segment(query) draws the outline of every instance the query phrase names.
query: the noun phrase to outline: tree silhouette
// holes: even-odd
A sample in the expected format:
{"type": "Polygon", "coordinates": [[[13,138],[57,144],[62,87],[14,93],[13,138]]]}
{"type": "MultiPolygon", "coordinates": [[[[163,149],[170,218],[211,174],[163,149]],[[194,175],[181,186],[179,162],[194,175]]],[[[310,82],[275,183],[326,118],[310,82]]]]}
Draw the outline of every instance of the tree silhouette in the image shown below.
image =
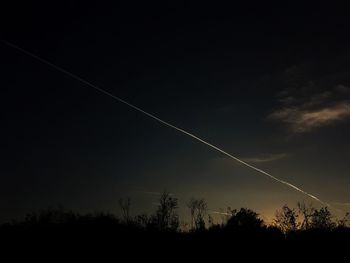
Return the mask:
{"type": "Polygon", "coordinates": [[[306,205],[304,201],[300,202],[297,203],[297,204],[299,212],[303,217],[303,220],[301,225],[301,229],[305,230],[310,228],[310,221],[314,211],[314,208],[310,205],[312,204],[306,205]]]}
{"type": "Polygon", "coordinates": [[[119,199],[119,204],[122,214],[123,219],[125,223],[130,223],[131,221],[130,212],[131,204],[131,200],[129,197],[124,200],[123,198],[119,199]]]}
{"type": "Polygon", "coordinates": [[[176,211],[178,207],[178,200],[176,197],[172,197],[167,191],[164,191],[161,195],[159,199],[159,204],[157,209],[155,218],[157,226],[159,230],[170,230],[175,231],[178,229],[179,225],[179,219],[178,215],[176,211]]]}
{"type": "Polygon", "coordinates": [[[350,220],[350,214],[349,212],[345,212],[347,213],[339,220],[338,219],[337,225],[338,223],[338,227],[344,228],[348,227],[350,220]]]}
{"type": "Polygon", "coordinates": [[[195,212],[197,204],[197,200],[196,199],[192,197],[188,203],[187,206],[190,210],[191,222],[191,229],[194,229],[195,216],[195,212]]]}
{"type": "Polygon", "coordinates": [[[191,199],[187,205],[190,210],[191,218],[191,229],[194,230],[201,230],[205,229],[205,222],[204,218],[207,212],[207,204],[205,200],[203,199],[199,199],[191,198],[191,199]]]}
{"type": "Polygon", "coordinates": [[[314,228],[318,229],[329,230],[335,227],[335,223],[332,220],[332,216],[330,212],[327,207],[322,207],[322,208],[318,210],[316,209],[315,208],[311,217],[311,227],[314,228]]]}
{"type": "Polygon", "coordinates": [[[292,231],[296,231],[297,230],[299,226],[298,219],[298,215],[295,210],[290,208],[286,205],[284,205],[281,210],[277,210],[276,213],[274,221],[275,226],[277,226],[282,232],[286,234],[292,231]]]}

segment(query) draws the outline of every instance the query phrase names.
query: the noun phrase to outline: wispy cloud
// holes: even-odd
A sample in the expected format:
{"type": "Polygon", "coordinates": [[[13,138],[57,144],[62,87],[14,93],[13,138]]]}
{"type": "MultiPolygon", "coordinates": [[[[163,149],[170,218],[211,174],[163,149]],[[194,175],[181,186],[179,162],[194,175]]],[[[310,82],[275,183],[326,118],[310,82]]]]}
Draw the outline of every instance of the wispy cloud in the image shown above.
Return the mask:
{"type": "Polygon", "coordinates": [[[335,89],[339,92],[345,94],[350,94],[350,87],[340,84],[341,85],[337,85],[335,89]]]}
{"type": "Polygon", "coordinates": [[[342,121],[346,119],[350,118],[350,100],[345,100],[344,96],[350,89],[343,85],[337,85],[334,89],[314,94],[307,97],[295,97],[289,94],[280,99],[281,107],[273,112],[268,117],[268,119],[282,122],[286,124],[291,132],[296,133],[304,133],[312,131],[318,128],[342,121]]]}
{"type": "Polygon", "coordinates": [[[350,117],[350,101],[342,101],[330,106],[321,107],[316,109],[304,109],[304,107],[297,107],[285,108],[276,111],[272,113],[269,117],[271,119],[278,120],[283,122],[287,124],[291,131],[298,133],[303,133],[308,132],[320,127],[324,126],[346,119],[350,117]]]}
{"type": "Polygon", "coordinates": [[[254,157],[241,158],[246,162],[251,163],[262,163],[271,162],[286,158],[290,156],[290,154],[286,153],[280,153],[278,154],[267,154],[254,157]]]}
{"type": "MultiPolygon", "coordinates": [[[[240,159],[241,160],[247,163],[252,164],[259,164],[273,162],[290,157],[292,155],[288,153],[265,153],[263,154],[259,154],[252,156],[243,156],[239,157],[240,159]]],[[[224,157],[214,157],[213,159],[212,157],[212,162],[216,165],[223,165],[221,164],[228,162],[226,161],[230,161],[230,158],[224,157]]],[[[232,163],[230,163],[231,167],[232,163]]]]}
{"type": "Polygon", "coordinates": [[[344,203],[338,202],[334,202],[331,204],[335,205],[347,207],[350,207],[350,203],[344,203]]]}

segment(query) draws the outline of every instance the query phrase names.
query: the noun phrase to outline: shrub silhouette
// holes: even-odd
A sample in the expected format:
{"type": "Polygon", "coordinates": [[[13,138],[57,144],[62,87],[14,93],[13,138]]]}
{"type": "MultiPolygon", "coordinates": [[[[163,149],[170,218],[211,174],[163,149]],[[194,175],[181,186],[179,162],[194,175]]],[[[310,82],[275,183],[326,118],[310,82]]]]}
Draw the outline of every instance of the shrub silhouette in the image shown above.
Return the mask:
{"type": "Polygon", "coordinates": [[[236,209],[231,211],[232,215],[229,219],[227,223],[226,228],[230,230],[237,230],[252,231],[257,230],[263,227],[263,223],[264,223],[262,219],[260,219],[258,214],[252,210],[245,208],[241,208],[237,213],[236,209]]]}

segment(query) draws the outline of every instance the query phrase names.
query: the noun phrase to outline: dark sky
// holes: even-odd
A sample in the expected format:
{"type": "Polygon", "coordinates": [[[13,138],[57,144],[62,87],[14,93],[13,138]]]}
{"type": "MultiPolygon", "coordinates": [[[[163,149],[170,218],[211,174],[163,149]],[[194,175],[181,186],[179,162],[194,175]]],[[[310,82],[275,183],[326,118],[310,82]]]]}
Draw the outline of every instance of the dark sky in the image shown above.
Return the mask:
{"type": "MultiPolygon", "coordinates": [[[[1,7],[1,38],[52,62],[143,109],[201,137],[248,162],[300,187],[341,209],[349,208],[350,204],[350,148],[350,39],[349,35],[350,21],[346,7],[319,4],[306,6],[284,1],[283,5],[271,5],[251,3],[222,6],[181,4],[174,0],[165,4],[136,3],[107,5],[99,1],[93,5],[77,1],[46,3],[22,4],[1,7]]],[[[184,213],[186,201],[192,196],[206,198],[211,210],[229,207],[251,207],[269,219],[273,211],[284,204],[294,205],[299,200],[312,201],[305,196],[225,157],[204,145],[141,114],[103,94],[0,42],[1,74],[0,80],[2,99],[0,189],[0,222],[20,216],[27,212],[56,205],[84,212],[98,210],[118,211],[118,198],[128,196],[132,198],[134,213],[154,211],[155,193],[167,189],[178,197],[184,213]]]]}

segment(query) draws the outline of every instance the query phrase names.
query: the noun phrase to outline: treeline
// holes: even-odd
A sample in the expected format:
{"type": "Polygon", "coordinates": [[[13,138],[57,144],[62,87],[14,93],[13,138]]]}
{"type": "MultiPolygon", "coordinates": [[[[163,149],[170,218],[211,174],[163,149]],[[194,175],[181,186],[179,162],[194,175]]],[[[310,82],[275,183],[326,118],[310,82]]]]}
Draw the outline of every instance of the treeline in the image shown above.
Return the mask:
{"type": "Polygon", "coordinates": [[[348,212],[341,220],[333,216],[327,207],[316,208],[303,202],[297,204],[297,208],[291,208],[285,205],[277,211],[273,223],[267,223],[254,211],[247,208],[234,209],[228,208],[226,212],[221,212],[221,222],[215,222],[205,200],[192,198],[187,204],[190,221],[185,226],[181,224],[178,212],[178,200],[174,195],[164,192],[160,195],[155,213],[149,215],[145,214],[131,215],[131,202],[129,198],[119,200],[121,215],[117,216],[111,213],[103,212],[87,214],[81,214],[61,208],[48,209],[27,214],[24,219],[10,222],[0,226],[0,242],[15,250],[26,248],[30,251],[48,251],[52,254],[59,254],[68,250],[84,254],[88,251],[118,251],[119,255],[131,251],[139,252],[135,254],[129,252],[128,256],[142,257],[146,254],[160,256],[159,251],[176,256],[187,254],[197,257],[205,258],[207,253],[213,254],[228,251],[239,253],[246,251],[253,251],[257,253],[248,256],[254,257],[266,252],[283,253],[287,255],[296,251],[312,251],[311,247],[330,252],[331,247],[336,246],[337,251],[342,247],[343,251],[350,243],[350,216],[348,212]]]}
{"type": "Polygon", "coordinates": [[[69,253],[87,256],[92,253],[114,255],[131,259],[168,261],[175,258],[182,261],[185,256],[189,256],[197,261],[206,260],[209,255],[215,258],[219,255],[224,255],[226,259],[255,259],[260,260],[270,254],[269,260],[276,259],[307,259],[305,255],[313,262],[317,257],[323,260],[327,256],[334,260],[336,256],[344,255],[350,242],[350,213],[339,219],[332,215],[327,207],[316,208],[303,202],[297,204],[296,209],[285,206],[278,210],[272,223],[267,223],[254,211],[247,208],[234,209],[228,208],[226,212],[221,212],[221,222],[215,222],[205,200],[194,198],[188,201],[187,206],[190,219],[186,226],[180,223],[178,211],[178,200],[174,195],[164,192],[159,197],[157,208],[151,215],[143,214],[131,215],[131,202],[129,198],[119,200],[120,216],[105,212],[100,212],[88,214],[81,214],[61,208],[53,208],[27,214],[24,219],[10,222],[0,226],[0,250],[13,251],[12,256],[18,254],[18,251],[25,251],[35,256],[45,253],[51,255],[46,259],[69,253]]]}
{"type": "Polygon", "coordinates": [[[138,230],[155,232],[194,233],[241,230],[248,231],[256,231],[263,229],[267,229],[278,232],[286,236],[291,233],[314,230],[331,231],[342,229],[349,229],[350,225],[350,213],[346,213],[344,217],[339,219],[332,215],[327,206],[317,209],[310,204],[308,205],[304,202],[297,202],[297,208],[291,208],[285,205],[280,209],[276,211],[275,216],[272,223],[267,223],[254,211],[248,208],[234,209],[229,208],[224,212],[214,212],[221,215],[221,222],[215,222],[211,214],[206,201],[202,199],[191,198],[187,204],[190,220],[189,224],[184,224],[180,225],[180,221],[178,213],[178,199],[165,191],[159,197],[157,208],[154,214],[149,215],[145,214],[131,215],[131,198],[119,199],[119,205],[122,215],[118,217],[111,213],[101,212],[84,215],[60,208],[51,208],[41,211],[27,214],[23,220],[14,220],[1,226],[1,229],[15,227],[21,227],[25,228],[34,227],[42,227],[46,228],[58,226],[84,224],[88,225],[93,223],[111,225],[118,225],[138,230]]]}

